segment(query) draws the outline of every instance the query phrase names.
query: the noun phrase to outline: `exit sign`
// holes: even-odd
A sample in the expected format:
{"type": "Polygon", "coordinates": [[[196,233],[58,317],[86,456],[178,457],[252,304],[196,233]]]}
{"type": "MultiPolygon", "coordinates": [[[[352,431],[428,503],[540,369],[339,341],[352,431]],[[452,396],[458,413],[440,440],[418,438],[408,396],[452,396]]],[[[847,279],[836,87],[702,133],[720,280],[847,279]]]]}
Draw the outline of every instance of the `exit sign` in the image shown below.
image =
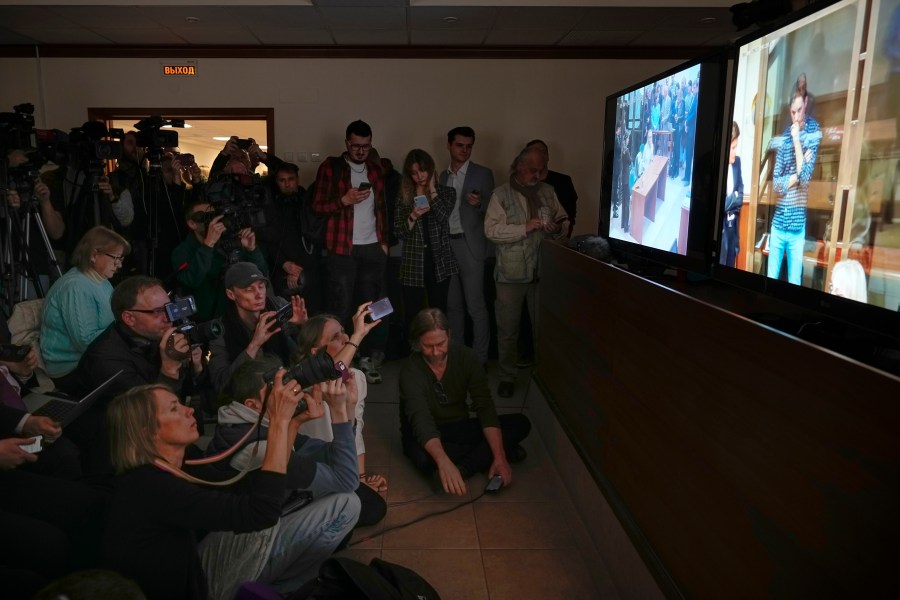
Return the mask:
{"type": "Polygon", "coordinates": [[[161,69],[163,77],[198,77],[198,66],[196,61],[188,60],[181,60],[175,63],[160,62],[161,69]]]}

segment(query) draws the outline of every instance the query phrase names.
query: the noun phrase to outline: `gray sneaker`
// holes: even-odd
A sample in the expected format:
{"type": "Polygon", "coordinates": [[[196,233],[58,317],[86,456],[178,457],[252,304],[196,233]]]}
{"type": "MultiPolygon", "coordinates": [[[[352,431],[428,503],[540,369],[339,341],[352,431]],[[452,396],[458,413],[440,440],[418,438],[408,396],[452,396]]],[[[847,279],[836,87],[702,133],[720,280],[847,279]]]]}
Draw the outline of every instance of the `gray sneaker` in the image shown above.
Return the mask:
{"type": "Polygon", "coordinates": [[[382,383],[382,376],[374,364],[372,358],[368,357],[364,357],[359,360],[358,367],[365,375],[367,383],[376,384],[382,383]]]}

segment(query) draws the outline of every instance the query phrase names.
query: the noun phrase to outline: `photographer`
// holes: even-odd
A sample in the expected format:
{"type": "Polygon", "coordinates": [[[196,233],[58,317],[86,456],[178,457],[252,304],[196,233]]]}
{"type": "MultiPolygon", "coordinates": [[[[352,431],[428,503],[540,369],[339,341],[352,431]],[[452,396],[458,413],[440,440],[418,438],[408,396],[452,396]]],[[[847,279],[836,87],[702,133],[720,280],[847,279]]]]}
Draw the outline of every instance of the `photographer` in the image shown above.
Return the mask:
{"type": "Polygon", "coordinates": [[[213,386],[217,391],[221,391],[241,364],[262,354],[276,356],[284,366],[290,364],[291,355],[296,349],[296,327],[308,320],[304,300],[299,296],[292,296],[290,302],[270,294],[269,281],[254,263],[239,262],[229,268],[225,276],[225,294],[228,300],[222,320],[224,333],[210,344],[211,356],[209,371],[213,386]],[[289,311],[291,316],[282,323],[276,322],[276,314],[279,309],[289,311]]]}
{"type": "Polygon", "coordinates": [[[299,185],[299,167],[290,163],[279,163],[270,179],[274,180],[274,199],[265,205],[266,226],[259,231],[259,238],[272,268],[273,286],[277,294],[303,293],[309,314],[317,314],[323,307],[323,290],[320,277],[320,267],[322,248],[310,235],[305,217],[312,214],[307,205],[303,190],[299,185]]]}
{"type": "Polygon", "coordinates": [[[80,128],[72,129],[66,148],[67,152],[66,165],[47,173],[44,179],[52,190],[64,199],[66,207],[66,251],[70,253],[84,234],[94,226],[103,225],[121,234],[131,223],[134,217],[134,209],[130,194],[119,194],[113,190],[108,177],[104,172],[106,162],[121,155],[121,143],[107,139],[111,134],[100,121],[88,121],[80,128]]]}
{"type": "Polygon", "coordinates": [[[111,398],[136,386],[151,383],[161,383],[177,391],[182,389],[190,372],[199,377],[203,370],[200,348],[192,348],[186,336],[176,332],[166,313],[165,306],[171,300],[158,279],[145,276],[133,276],[122,281],[113,291],[111,303],[115,320],[87,349],[78,366],[79,380],[85,389],[93,389],[117,372],[123,371],[105,390],[104,397],[111,398]],[[191,359],[183,359],[186,354],[191,359]]]}
{"type": "Polygon", "coordinates": [[[63,249],[62,241],[66,230],[64,218],[65,207],[60,194],[52,194],[50,188],[40,177],[38,164],[21,150],[13,150],[8,153],[9,174],[6,201],[10,210],[10,217],[19,219],[20,224],[28,211],[33,211],[27,229],[22,229],[19,236],[15,236],[11,241],[11,248],[15,256],[23,258],[23,262],[29,262],[35,276],[41,277],[41,286],[46,293],[49,282],[59,276],[53,269],[54,257],[49,256],[49,252],[63,249]],[[51,246],[47,248],[43,242],[38,223],[38,217],[41,221],[51,246]]]}
{"type": "Polygon", "coordinates": [[[257,245],[254,231],[249,226],[236,231],[229,231],[224,221],[226,215],[216,215],[212,206],[207,200],[194,200],[186,206],[184,212],[189,233],[184,241],[172,251],[171,262],[178,282],[186,294],[193,294],[197,304],[197,319],[203,321],[222,314],[225,307],[225,299],[222,292],[221,277],[225,270],[229,258],[220,246],[226,233],[232,243],[237,239],[240,249],[237,253],[238,260],[252,262],[265,274],[269,271],[264,257],[257,245]]]}

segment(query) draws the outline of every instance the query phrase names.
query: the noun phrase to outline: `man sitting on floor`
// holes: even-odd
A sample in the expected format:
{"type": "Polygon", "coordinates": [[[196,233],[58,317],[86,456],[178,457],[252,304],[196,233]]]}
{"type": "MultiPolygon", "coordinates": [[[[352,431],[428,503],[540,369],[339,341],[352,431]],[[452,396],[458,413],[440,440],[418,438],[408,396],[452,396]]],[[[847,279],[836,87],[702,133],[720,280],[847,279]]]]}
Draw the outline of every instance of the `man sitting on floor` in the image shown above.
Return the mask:
{"type": "Polygon", "coordinates": [[[511,464],[525,459],[525,451],[519,444],[530,433],[531,425],[527,417],[521,413],[497,415],[483,366],[472,350],[459,344],[450,344],[450,327],[446,316],[438,309],[430,308],[421,311],[410,324],[410,340],[413,352],[402,369],[399,380],[401,433],[404,452],[421,471],[428,473],[437,472],[442,489],[448,494],[465,495],[467,490],[465,479],[476,472],[487,470],[488,477],[501,475],[504,487],[512,482],[511,464]],[[469,418],[470,409],[478,418],[469,418]]]}

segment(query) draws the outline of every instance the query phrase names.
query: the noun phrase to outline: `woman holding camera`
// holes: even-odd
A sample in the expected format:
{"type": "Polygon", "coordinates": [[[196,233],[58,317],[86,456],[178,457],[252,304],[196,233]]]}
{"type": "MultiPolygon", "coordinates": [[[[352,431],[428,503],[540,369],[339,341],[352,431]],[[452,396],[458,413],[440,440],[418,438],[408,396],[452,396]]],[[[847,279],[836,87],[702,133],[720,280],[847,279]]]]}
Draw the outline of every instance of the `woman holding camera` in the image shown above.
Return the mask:
{"type": "MultiPolygon", "coordinates": [[[[330,315],[318,315],[309,319],[300,329],[297,339],[297,350],[294,355],[294,363],[298,362],[321,351],[326,352],[336,362],[340,361],[347,365],[351,364],[355,354],[366,335],[382,321],[380,319],[370,322],[366,321],[371,301],[359,306],[352,318],[354,329],[352,335],[347,335],[336,316],[330,315]]],[[[356,447],[360,481],[376,492],[385,492],[387,488],[387,480],[381,475],[367,473],[365,459],[365,446],[363,436],[365,399],[367,394],[367,383],[364,373],[357,369],[350,369],[356,381],[358,399],[356,407],[356,447]]],[[[310,437],[332,441],[331,420],[326,406],[325,418],[308,423],[301,428],[301,432],[310,437]]],[[[360,518],[360,525],[376,522],[382,518],[385,511],[380,509],[370,512],[364,511],[360,518]]],[[[360,494],[365,508],[369,499],[360,494]]]]}
{"type": "MultiPolygon", "coordinates": [[[[299,511],[282,517],[291,433],[291,423],[303,392],[296,380],[282,381],[285,371],[280,368],[263,398],[262,410],[268,418],[267,443],[261,468],[237,484],[215,488],[194,476],[185,460],[187,451],[199,436],[193,409],[181,404],[177,396],[164,386],[158,384],[137,387],[117,397],[108,408],[112,462],[119,476],[109,515],[104,549],[106,565],[137,581],[149,600],[205,600],[209,597],[207,582],[198,548],[204,546],[204,562],[219,575],[256,580],[274,585],[282,594],[294,591],[316,572],[301,556],[308,545],[297,539],[299,511]],[[228,545],[221,537],[197,543],[199,532],[259,532],[228,545]]],[[[335,549],[354,524],[355,498],[351,494],[346,512],[326,516],[321,528],[334,538],[335,549]]]]}
{"type": "Polygon", "coordinates": [[[434,159],[425,150],[415,149],[409,152],[404,162],[401,189],[394,220],[394,230],[397,238],[404,241],[400,273],[407,327],[415,313],[426,306],[425,300],[427,291],[427,306],[439,308],[446,313],[448,296],[451,276],[458,272],[458,266],[450,245],[450,217],[456,202],[456,193],[454,189],[437,183],[434,159]]]}
{"type": "Polygon", "coordinates": [[[72,253],[71,260],[73,267],[52,285],[44,301],[43,315],[40,338],[41,352],[47,373],[61,389],[66,389],[70,374],[75,370],[82,355],[90,343],[108,327],[114,320],[110,302],[113,290],[110,280],[121,267],[124,259],[131,249],[129,242],[112,230],[102,226],[98,226],[89,230],[80,240],[72,253]]]}

